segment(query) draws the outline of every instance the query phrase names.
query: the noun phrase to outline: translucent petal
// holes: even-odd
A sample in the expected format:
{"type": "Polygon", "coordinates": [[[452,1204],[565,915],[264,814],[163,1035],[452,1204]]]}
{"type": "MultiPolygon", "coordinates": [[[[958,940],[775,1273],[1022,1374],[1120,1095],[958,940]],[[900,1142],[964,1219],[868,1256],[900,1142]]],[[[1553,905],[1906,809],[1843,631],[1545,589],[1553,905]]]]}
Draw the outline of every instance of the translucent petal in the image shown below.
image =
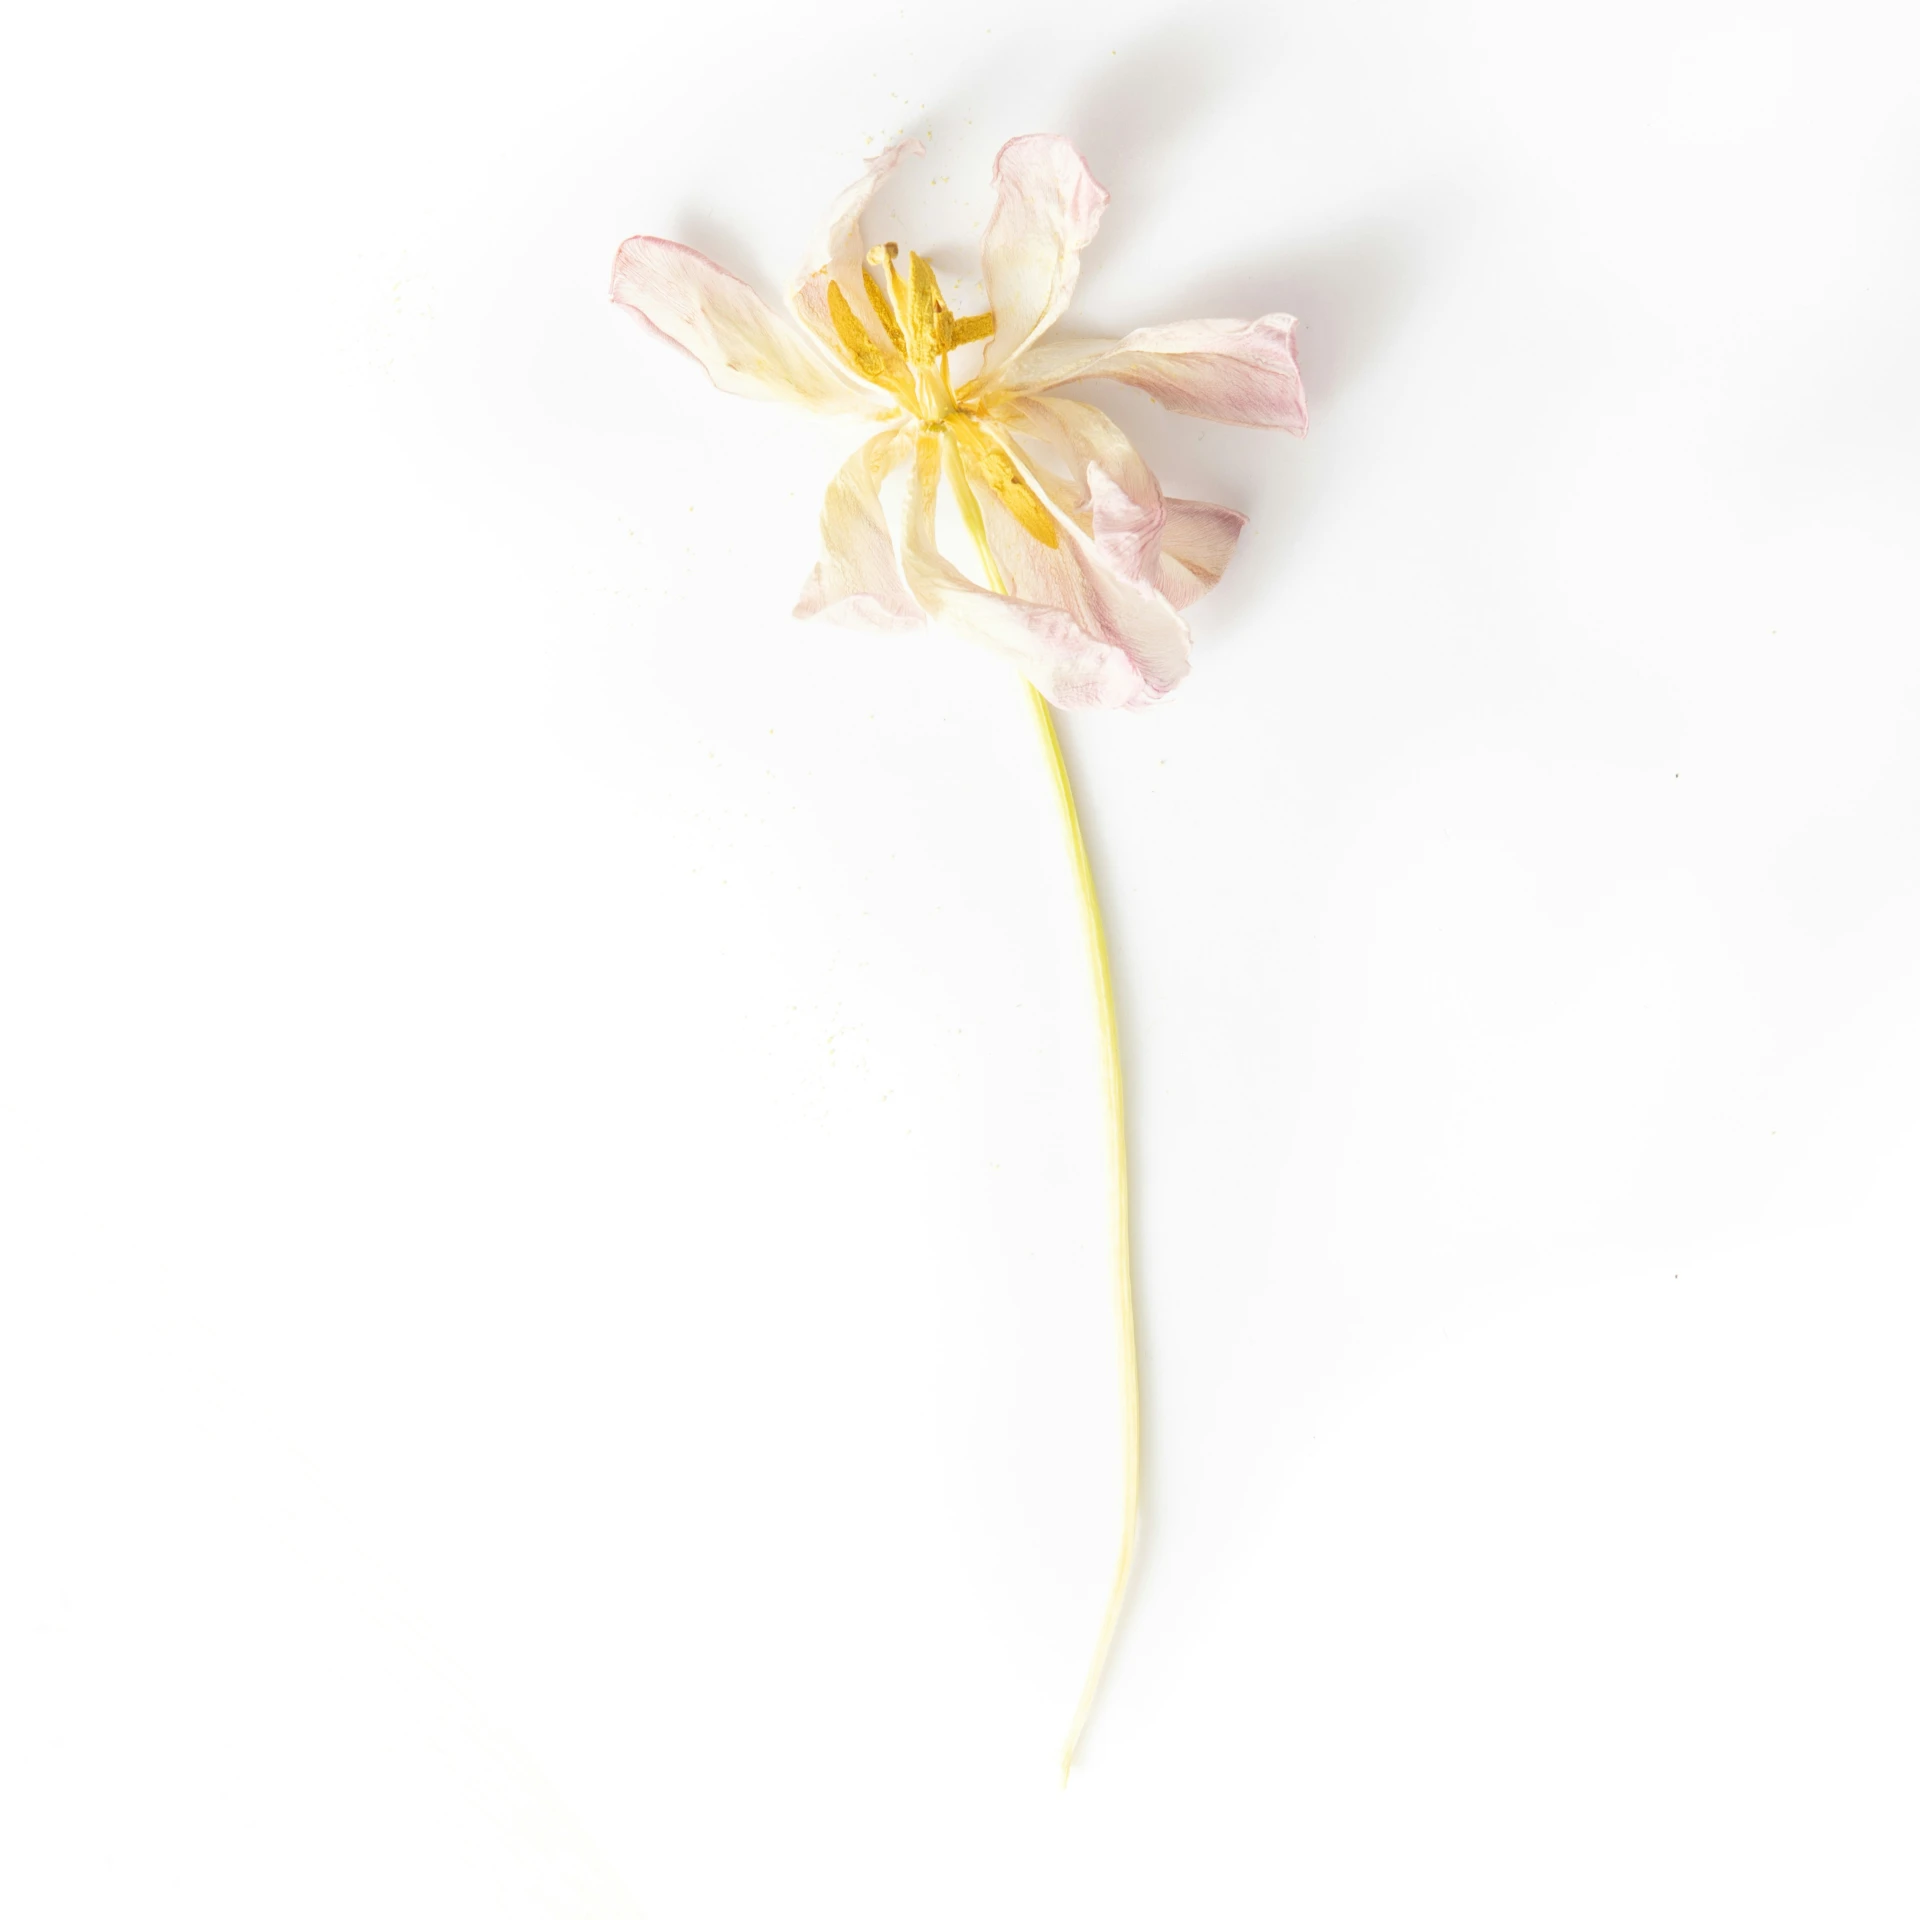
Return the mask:
{"type": "Polygon", "coordinates": [[[1138,388],[1173,410],[1235,424],[1281,428],[1302,435],[1307,429],[1307,410],[1293,342],[1294,318],[1274,313],[1254,321],[1200,320],[1137,330],[1118,340],[1056,340],[1034,347],[1005,368],[994,383],[1003,392],[1035,393],[1072,381],[1110,377],[1138,388]]]}
{"type": "Polygon", "coordinates": [[[1080,253],[1093,238],[1109,197],[1070,142],[1056,135],[1030,135],[1007,142],[996,159],[994,175],[998,198],[982,241],[983,275],[996,328],[983,357],[983,370],[989,375],[1024,352],[1067,308],[1077,279],[1080,253]]]}
{"type": "Polygon", "coordinates": [[[1159,591],[1176,609],[1184,609],[1216,586],[1233,555],[1240,532],[1246,524],[1245,516],[1230,508],[1179,498],[1166,498],[1157,575],[1159,591]]]}
{"type": "Polygon", "coordinates": [[[911,429],[895,427],[872,437],[848,460],[827,489],[820,521],[822,553],[793,612],[798,619],[825,617],[846,626],[885,632],[907,631],[926,625],[926,615],[908,590],[880,493],[883,480],[912,451],[911,429]]]}
{"type": "Polygon", "coordinates": [[[616,257],[611,296],[648,327],[695,358],[721,390],[750,397],[785,400],[822,412],[876,413],[876,396],[828,363],[749,286],[695,250],[665,239],[638,235],[622,244],[616,257]]]}
{"type": "Polygon", "coordinates": [[[834,285],[868,336],[885,343],[891,330],[871,297],[866,269],[868,251],[861,224],[870,202],[903,158],[925,154],[923,142],[913,138],[890,146],[867,161],[862,176],[839,195],[805,270],[789,291],[790,305],[811,332],[831,349],[837,350],[838,333],[829,308],[827,286],[834,285]]]}
{"type": "Polygon", "coordinates": [[[1165,505],[1157,480],[1121,429],[1102,410],[1085,403],[1049,395],[1018,397],[995,412],[1000,426],[1049,451],[1065,469],[1066,490],[1055,497],[1073,513],[1086,516],[1094,543],[1104,561],[1121,576],[1147,588],[1156,586],[1165,505]]]}
{"type": "MultiPolygon", "coordinates": [[[[940,468],[937,452],[933,461],[917,461],[900,554],[909,587],[929,615],[1015,663],[1053,704],[1066,708],[1139,708],[1153,704],[1184,676],[1191,644],[1184,625],[1166,603],[1135,590],[1102,567],[1088,540],[1070,522],[1060,521],[1058,546],[1050,549],[1032,537],[989,489],[974,494],[990,550],[1009,593],[997,593],[969,579],[936,548],[934,503],[940,468]]],[[[923,448],[940,436],[923,435],[923,448]]]]}

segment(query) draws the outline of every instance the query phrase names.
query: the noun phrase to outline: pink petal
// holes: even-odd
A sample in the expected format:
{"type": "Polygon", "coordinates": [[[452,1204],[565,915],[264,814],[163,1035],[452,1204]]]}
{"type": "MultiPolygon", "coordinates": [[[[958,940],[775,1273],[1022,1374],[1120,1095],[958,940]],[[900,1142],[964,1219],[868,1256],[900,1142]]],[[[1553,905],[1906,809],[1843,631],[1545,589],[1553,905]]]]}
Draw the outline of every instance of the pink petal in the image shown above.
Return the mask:
{"type": "Polygon", "coordinates": [[[1150,591],[1158,585],[1160,545],[1167,510],[1156,478],[1121,429],[1103,411],[1086,403],[1049,396],[1021,397],[995,411],[998,424],[1060,456],[1068,474],[1064,489],[1053,492],[1056,502],[1075,514],[1087,516],[1094,544],[1103,562],[1122,577],[1150,591]]]}
{"type": "Polygon", "coordinates": [[[1246,517],[1229,508],[1178,498],[1165,499],[1166,518],[1161,537],[1157,581],[1159,592],[1177,609],[1184,609],[1216,586],[1232,556],[1246,517]]]}
{"type": "Polygon", "coordinates": [[[1005,366],[1051,325],[1070,301],[1079,270],[1078,254],[1092,241],[1109,198],[1072,144],[1058,135],[1030,135],[1007,142],[995,160],[995,182],[999,197],[983,240],[983,277],[997,329],[986,345],[982,366],[986,372],[1005,366]]]}
{"type": "Polygon", "coordinates": [[[1110,378],[1137,387],[1173,410],[1231,423],[1281,428],[1301,435],[1307,430],[1307,411],[1293,343],[1294,319],[1275,313],[1254,321],[1202,320],[1137,330],[1119,340],[1059,340],[1031,349],[1004,371],[999,384],[1007,392],[1033,393],[1075,380],[1110,378]]]}
{"type": "Polygon", "coordinates": [[[647,326],[696,359],[721,390],[750,397],[786,400],[823,412],[878,413],[875,394],[829,366],[750,287],[695,250],[665,239],[638,235],[621,244],[616,259],[611,296],[647,326]]]}
{"type": "Polygon", "coordinates": [[[837,336],[828,310],[827,287],[830,281],[839,285],[842,294],[875,340],[884,340],[884,332],[872,309],[862,273],[868,250],[861,225],[867,207],[903,157],[925,155],[922,141],[910,137],[867,159],[862,176],[842,192],[829,214],[826,226],[804,272],[789,291],[789,305],[838,358],[837,336]]]}
{"type": "MultiPolygon", "coordinates": [[[[1177,612],[1149,585],[1121,577],[1108,562],[1097,543],[1073,518],[1055,516],[1058,544],[1050,549],[1033,538],[988,490],[977,495],[995,558],[1010,590],[1017,598],[1064,611],[1082,633],[1125,654],[1137,677],[1137,689],[1123,704],[1136,708],[1153,704],[1186,678],[1191,658],[1191,634],[1177,612]]],[[[1003,436],[1001,441],[1029,484],[1046,498],[1043,478],[1003,436]]],[[[1097,468],[1089,471],[1097,523],[1103,485],[1118,493],[1097,468]]]]}
{"type": "Polygon", "coordinates": [[[925,626],[927,617],[907,588],[880,495],[881,481],[912,451],[911,431],[893,428],[872,437],[846,462],[827,490],[821,513],[822,554],[793,612],[800,619],[823,616],[848,627],[893,633],[925,626]]]}
{"type": "MultiPolygon", "coordinates": [[[[1058,544],[1050,549],[1036,540],[984,485],[973,490],[1005,594],[976,585],[948,562],[935,547],[933,501],[939,468],[917,460],[901,556],[909,585],[930,614],[1013,660],[1053,704],[1073,708],[1141,708],[1157,702],[1186,676],[1192,644],[1180,616],[1159,596],[1123,581],[1104,565],[1090,539],[1071,520],[1056,517],[1058,544]]],[[[1003,438],[1001,443],[1036,493],[1044,484],[1003,438]]]]}
{"type": "Polygon", "coordinates": [[[1122,577],[1158,593],[1180,611],[1216,586],[1231,558],[1246,517],[1233,509],[1163,496],[1153,475],[1117,425],[1099,409],[1050,394],[1020,397],[1001,404],[993,415],[999,425],[1064,457],[1069,472],[1057,482],[1049,470],[1034,470],[1056,506],[1086,526],[1103,561],[1122,577]]]}
{"type": "Polygon", "coordinates": [[[978,642],[1015,665],[1053,704],[1066,708],[1115,708],[1149,704],[1153,698],[1125,651],[1092,637],[1060,609],[995,593],[969,579],[939,552],[934,535],[938,470],[916,462],[901,545],[902,567],[912,592],[931,618],[978,642]]]}

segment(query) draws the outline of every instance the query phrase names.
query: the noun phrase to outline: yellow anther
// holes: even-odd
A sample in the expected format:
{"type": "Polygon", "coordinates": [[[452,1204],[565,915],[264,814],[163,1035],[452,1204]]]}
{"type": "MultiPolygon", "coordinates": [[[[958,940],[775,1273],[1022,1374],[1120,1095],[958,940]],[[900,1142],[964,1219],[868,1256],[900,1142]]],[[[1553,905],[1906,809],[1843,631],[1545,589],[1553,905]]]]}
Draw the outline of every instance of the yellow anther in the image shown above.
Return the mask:
{"type": "Polygon", "coordinates": [[[1039,543],[1051,549],[1059,547],[1059,532],[1053,515],[1027,483],[1006,451],[964,416],[956,414],[954,422],[956,438],[962,448],[969,471],[983,480],[1015,520],[1039,543]]]}
{"type": "Polygon", "coordinates": [[[905,314],[907,302],[906,288],[895,263],[899,249],[896,242],[890,241],[870,248],[867,257],[868,264],[876,268],[884,268],[892,306],[897,313],[905,314]]]}
{"type": "Polygon", "coordinates": [[[904,356],[906,352],[906,343],[891,303],[871,272],[863,267],[862,278],[874,313],[895,350],[904,356]]]}
{"type": "Polygon", "coordinates": [[[952,320],[951,345],[955,347],[991,337],[995,331],[995,316],[990,312],[959,318],[952,320]]]}
{"type": "Polygon", "coordinates": [[[910,252],[906,310],[904,316],[909,358],[917,365],[930,365],[951,348],[952,317],[943,300],[933,270],[922,256],[910,252]]]}
{"type": "Polygon", "coordinates": [[[887,385],[889,370],[885,356],[858,319],[836,282],[828,280],[827,299],[830,316],[843,350],[856,371],[868,380],[887,385]]]}

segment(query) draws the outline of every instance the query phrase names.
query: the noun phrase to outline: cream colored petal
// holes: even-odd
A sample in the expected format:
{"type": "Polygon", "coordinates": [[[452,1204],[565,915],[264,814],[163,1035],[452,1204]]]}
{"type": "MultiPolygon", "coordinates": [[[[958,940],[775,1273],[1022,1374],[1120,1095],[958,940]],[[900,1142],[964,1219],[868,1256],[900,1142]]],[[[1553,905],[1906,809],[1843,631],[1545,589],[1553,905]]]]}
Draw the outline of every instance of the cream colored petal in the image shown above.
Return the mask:
{"type": "Polygon", "coordinates": [[[1156,580],[1161,594],[1177,609],[1184,609],[1216,586],[1232,556],[1246,517],[1230,508],[1177,498],[1167,498],[1156,580]]]}
{"type": "Polygon", "coordinates": [[[879,490],[887,475],[912,451],[912,429],[894,428],[872,437],[847,461],[828,488],[821,512],[822,553],[793,612],[798,619],[825,617],[843,625],[872,631],[897,632],[925,626],[927,616],[908,590],[879,490]]]}
{"type": "Polygon", "coordinates": [[[858,320],[877,343],[885,344],[887,334],[868,297],[863,270],[868,249],[861,224],[868,205],[904,157],[925,155],[924,143],[910,138],[887,148],[867,161],[861,177],[842,192],[800,277],[789,290],[789,304],[817,338],[838,355],[837,337],[828,306],[828,284],[836,284],[858,320]]]}
{"type": "Polygon", "coordinates": [[[1004,392],[1034,393],[1072,381],[1110,377],[1136,387],[1171,409],[1229,423],[1281,428],[1301,435],[1306,431],[1307,413],[1293,340],[1295,321],[1289,315],[1273,314],[1254,321],[1203,320],[1138,330],[1118,340],[1057,340],[1036,346],[1003,371],[996,384],[1004,392]]]}
{"type": "MultiPolygon", "coordinates": [[[[1049,547],[1034,539],[991,494],[980,501],[989,541],[1010,591],[1020,598],[1064,611],[1082,633],[1125,654],[1138,678],[1138,689],[1124,704],[1137,707],[1152,704],[1185,679],[1191,659],[1191,634],[1178,613],[1153,586],[1121,576],[1109,562],[1089,528],[1083,528],[1076,517],[1055,514],[1056,545],[1049,547]]],[[[1031,487],[1045,495],[1045,473],[1025,460],[1014,442],[1001,440],[1031,487]]],[[[1118,492],[1098,469],[1089,470],[1096,524],[1103,508],[1102,489],[1118,492]]]]}
{"type": "Polygon", "coordinates": [[[1078,254],[1092,241],[1109,198],[1071,142],[1057,135],[1030,135],[1007,142],[996,159],[994,175],[998,198],[982,242],[983,277],[996,326],[983,354],[982,369],[989,375],[1018,358],[1057,318],[1070,301],[1079,270],[1078,254]]]}
{"type": "Polygon", "coordinates": [[[790,401],[823,412],[877,413],[881,408],[875,393],[824,362],[749,286],[691,248],[652,236],[635,236],[619,247],[611,296],[644,324],[698,361],[721,390],[750,397],[790,401]]]}
{"type": "Polygon", "coordinates": [[[1160,549],[1166,509],[1159,483],[1125,434],[1103,411],[1085,403],[1049,395],[1017,398],[997,411],[996,422],[1028,443],[1045,449],[1064,469],[1068,490],[1055,498],[1083,517],[1102,561],[1123,578],[1149,589],[1158,586],[1160,549]]]}
{"type": "MultiPolygon", "coordinates": [[[[1150,704],[1159,694],[1148,688],[1127,652],[1088,633],[1063,609],[993,592],[969,579],[939,551],[934,536],[939,462],[915,464],[902,535],[901,558],[908,585],[929,616],[1016,665],[1053,704],[1066,708],[1120,708],[1150,704]]],[[[984,509],[1006,522],[1029,547],[1038,545],[990,498],[984,509]]]]}
{"type": "Polygon", "coordinates": [[[1055,509],[1090,535],[1102,559],[1122,577],[1155,590],[1179,611],[1216,586],[1230,559],[1246,517],[1233,509],[1163,496],[1150,470],[1115,423],[1097,408],[1050,394],[1015,398],[996,409],[996,423],[1028,444],[1047,448],[1066,468],[1059,474],[1036,462],[1034,472],[1055,509]]]}

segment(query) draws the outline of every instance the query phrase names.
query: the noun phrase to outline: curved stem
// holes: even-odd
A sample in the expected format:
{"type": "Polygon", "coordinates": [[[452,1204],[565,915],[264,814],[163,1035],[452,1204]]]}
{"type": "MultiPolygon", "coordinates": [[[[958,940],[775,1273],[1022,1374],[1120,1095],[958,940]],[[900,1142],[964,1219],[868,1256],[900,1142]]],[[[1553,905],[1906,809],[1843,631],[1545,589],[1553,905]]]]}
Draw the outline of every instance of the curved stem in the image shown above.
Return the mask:
{"type": "MultiPolygon", "coordinates": [[[[1121,1613],[1131,1574],[1138,1527],[1140,1431],[1137,1343],[1131,1269],[1127,1156],[1118,1025],[1104,924],[1066,765],[1047,701],[1029,681],[1027,690],[1046,756],[1074,870],[1101,1028],[1112,1213],[1113,1290],[1120,1372],[1123,1510],[1118,1558],[1098,1639],[1063,1747],[1060,1778],[1064,1787],[1094,1704],[1121,1613]]],[[[975,543],[989,587],[1004,596],[1009,590],[987,541],[980,509],[951,436],[943,435],[943,455],[961,514],[975,543]]]]}
{"type": "Polygon", "coordinates": [[[1060,1777],[1064,1786],[1089,1718],[1120,1617],[1131,1573],[1138,1526],[1140,1427],[1137,1345],[1131,1271],[1127,1159],[1118,1024],[1102,917],[1069,779],[1046,699],[1029,685],[1034,717],[1042,738],[1072,856],[1102,1032],[1112,1213],[1113,1294],[1119,1352],[1122,1438],[1123,1516],[1118,1558],[1100,1633],[1063,1748],[1060,1777]]]}

